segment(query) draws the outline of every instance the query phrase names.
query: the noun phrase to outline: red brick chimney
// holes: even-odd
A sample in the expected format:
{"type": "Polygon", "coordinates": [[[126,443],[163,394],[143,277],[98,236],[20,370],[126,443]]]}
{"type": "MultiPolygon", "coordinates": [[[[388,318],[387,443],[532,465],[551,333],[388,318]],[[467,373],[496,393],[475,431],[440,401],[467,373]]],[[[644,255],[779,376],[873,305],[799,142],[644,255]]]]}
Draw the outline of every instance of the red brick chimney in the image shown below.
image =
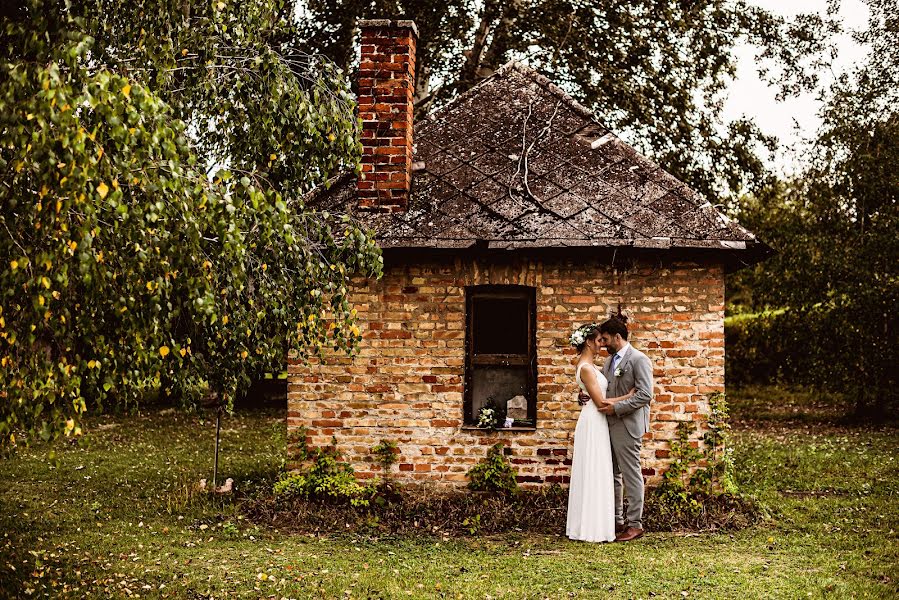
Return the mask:
{"type": "Polygon", "coordinates": [[[411,177],[413,137],[413,102],[415,66],[415,51],[418,33],[415,23],[409,20],[361,20],[361,58],[358,78],[358,100],[359,114],[362,121],[362,172],[357,181],[357,197],[359,208],[380,211],[404,211],[408,206],[411,177]]]}

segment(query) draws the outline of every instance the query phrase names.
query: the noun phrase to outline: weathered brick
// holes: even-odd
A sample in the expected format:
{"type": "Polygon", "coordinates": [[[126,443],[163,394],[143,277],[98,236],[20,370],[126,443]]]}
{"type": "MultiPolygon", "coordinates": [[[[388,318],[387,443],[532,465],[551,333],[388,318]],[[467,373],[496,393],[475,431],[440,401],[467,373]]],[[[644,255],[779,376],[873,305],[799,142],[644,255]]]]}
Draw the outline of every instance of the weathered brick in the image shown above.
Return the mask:
{"type": "Polygon", "coordinates": [[[693,436],[699,439],[708,409],[707,395],[724,388],[723,351],[715,344],[723,339],[723,309],[715,309],[723,297],[723,273],[721,267],[694,263],[668,264],[664,270],[638,262],[627,274],[628,286],[616,286],[612,268],[598,261],[530,260],[506,259],[492,264],[481,258],[386,265],[380,282],[355,277],[350,300],[359,312],[359,326],[366,335],[355,358],[331,352],[306,364],[289,360],[288,430],[311,426],[310,444],[323,447],[335,435],[345,458],[365,477],[373,474],[371,448],[383,438],[399,443],[403,459],[395,476],[400,480],[464,486],[466,472],[498,441],[505,445],[525,487],[568,482],[573,432],[579,412],[574,379],[575,352],[566,343],[571,330],[584,322],[601,320],[620,302],[631,317],[632,343],[653,359],[657,399],[651,406],[651,432],[645,435],[642,466],[649,483],[656,482],[670,460],[669,445],[679,421],[686,418],[700,427],[693,436]],[[537,288],[538,425],[535,431],[497,432],[463,429],[465,286],[488,283],[527,285],[537,288]],[[674,303],[687,309],[672,313],[674,303]]]}

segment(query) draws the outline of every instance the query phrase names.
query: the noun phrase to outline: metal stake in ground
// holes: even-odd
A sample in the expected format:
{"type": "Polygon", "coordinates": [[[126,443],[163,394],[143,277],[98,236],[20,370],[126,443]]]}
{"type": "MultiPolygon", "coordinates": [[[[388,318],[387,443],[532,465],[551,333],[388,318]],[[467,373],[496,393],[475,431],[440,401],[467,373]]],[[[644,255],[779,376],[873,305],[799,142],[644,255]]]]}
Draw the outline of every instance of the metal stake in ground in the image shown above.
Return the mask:
{"type": "Polygon", "coordinates": [[[220,428],[222,407],[218,405],[216,412],[216,428],[215,441],[214,464],[214,471],[212,481],[212,489],[213,491],[217,489],[217,475],[219,454],[220,438],[220,428]]]}

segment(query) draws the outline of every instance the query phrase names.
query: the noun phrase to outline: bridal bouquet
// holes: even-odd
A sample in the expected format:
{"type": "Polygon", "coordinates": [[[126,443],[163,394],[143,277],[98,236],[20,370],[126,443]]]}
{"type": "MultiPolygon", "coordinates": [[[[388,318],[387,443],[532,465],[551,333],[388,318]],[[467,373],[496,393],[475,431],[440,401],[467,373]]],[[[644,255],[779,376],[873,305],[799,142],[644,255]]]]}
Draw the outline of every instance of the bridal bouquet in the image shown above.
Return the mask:
{"type": "Polygon", "coordinates": [[[495,429],[497,424],[496,412],[493,408],[485,407],[479,410],[477,426],[489,429],[495,429]]]}

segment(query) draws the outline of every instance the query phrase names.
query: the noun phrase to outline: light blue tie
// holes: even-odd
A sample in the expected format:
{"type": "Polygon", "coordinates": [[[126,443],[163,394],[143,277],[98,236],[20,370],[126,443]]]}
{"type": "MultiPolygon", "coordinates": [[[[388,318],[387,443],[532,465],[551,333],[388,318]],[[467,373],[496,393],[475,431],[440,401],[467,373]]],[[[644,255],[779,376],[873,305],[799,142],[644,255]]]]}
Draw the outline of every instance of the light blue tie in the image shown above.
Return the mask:
{"type": "Polygon", "coordinates": [[[611,371],[612,376],[615,376],[615,368],[617,359],[619,358],[617,353],[612,356],[611,361],[612,361],[611,366],[610,373],[611,371]]]}

